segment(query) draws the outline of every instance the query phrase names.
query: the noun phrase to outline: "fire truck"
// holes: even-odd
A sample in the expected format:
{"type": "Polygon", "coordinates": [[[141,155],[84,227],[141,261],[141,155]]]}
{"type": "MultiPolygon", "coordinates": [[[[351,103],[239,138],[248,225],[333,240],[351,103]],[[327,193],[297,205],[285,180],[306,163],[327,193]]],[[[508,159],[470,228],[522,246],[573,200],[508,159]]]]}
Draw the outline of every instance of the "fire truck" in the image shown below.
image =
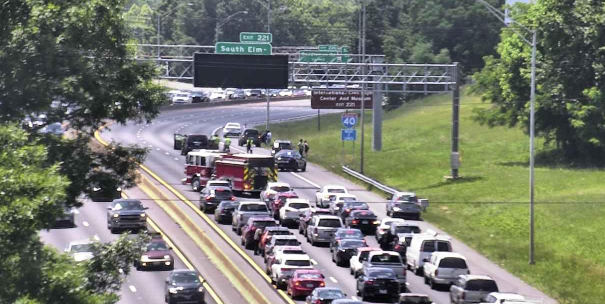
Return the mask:
{"type": "Polygon", "coordinates": [[[216,179],[230,180],[233,193],[240,193],[245,192],[252,193],[260,193],[267,183],[277,181],[277,169],[273,157],[269,156],[250,154],[231,154],[224,155],[218,160],[214,161],[216,179]]]}
{"type": "Polygon", "coordinates": [[[213,177],[214,171],[214,165],[216,160],[227,154],[219,152],[218,150],[206,150],[202,149],[192,151],[187,154],[184,174],[185,173],[186,177],[182,181],[183,184],[191,184],[193,191],[199,191],[205,186],[207,181],[213,177]]]}

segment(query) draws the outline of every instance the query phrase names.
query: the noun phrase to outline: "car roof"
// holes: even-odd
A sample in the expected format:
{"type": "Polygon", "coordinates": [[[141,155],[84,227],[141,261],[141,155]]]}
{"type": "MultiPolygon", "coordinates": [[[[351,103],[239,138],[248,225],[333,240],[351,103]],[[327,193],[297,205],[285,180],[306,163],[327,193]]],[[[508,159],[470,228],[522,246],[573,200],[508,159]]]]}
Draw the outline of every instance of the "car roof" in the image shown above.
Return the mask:
{"type": "Polygon", "coordinates": [[[328,208],[312,207],[311,206],[311,211],[314,212],[330,212],[330,209],[328,208]]]}
{"type": "Polygon", "coordinates": [[[305,254],[293,254],[291,255],[287,255],[286,260],[309,260],[311,259],[309,255],[305,254]]]}
{"type": "Polygon", "coordinates": [[[462,254],[454,252],[433,252],[432,255],[436,256],[441,259],[446,258],[458,258],[466,260],[466,259],[462,254]]]}
{"type": "Polygon", "coordinates": [[[250,204],[263,205],[267,205],[263,202],[257,201],[241,201],[240,204],[244,204],[246,205],[250,204]]]}
{"type": "Polygon", "coordinates": [[[340,288],[334,287],[318,287],[320,288],[316,288],[314,289],[319,291],[326,290],[334,290],[342,292],[340,293],[344,293],[340,288]]]}
{"type": "MultiPolygon", "coordinates": [[[[493,292],[488,294],[491,295],[499,299],[509,299],[513,301],[513,302],[516,300],[525,300],[525,297],[521,295],[516,293],[498,292],[493,292]]],[[[507,304],[510,301],[506,301],[507,304]]]]}
{"type": "Polygon", "coordinates": [[[298,269],[300,270],[296,270],[295,273],[297,272],[300,273],[317,273],[322,274],[320,270],[314,269],[298,269]]]}
{"type": "Polygon", "coordinates": [[[288,198],[287,197],[286,204],[291,203],[306,203],[310,205],[310,204],[309,200],[300,198],[288,198]]]}
{"type": "Polygon", "coordinates": [[[336,232],[336,233],[346,231],[356,231],[361,232],[361,230],[356,228],[338,228],[336,232]]]}
{"type": "Polygon", "coordinates": [[[220,185],[215,185],[217,186],[208,186],[208,188],[212,190],[216,190],[231,191],[231,188],[229,187],[224,186],[220,185]]]}
{"type": "Polygon", "coordinates": [[[276,140],[273,142],[280,143],[290,143],[291,145],[291,141],[289,140],[276,140]]]}
{"type": "Polygon", "coordinates": [[[350,216],[358,215],[359,214],[368,215],[372,215],[376,216],[376,214],[370,210],[352,210],[350,216]]]}
{"type": "Polygon", "coordinates": [[[346,187],[338,185],[327,185],[322,188],[324,189],[345,189],[346,191],[346,187]]]}
{"type": "Polygon", "coordinates": [[[316,215],[313,217],[317,217],[321,219],[340,219],[340,217],[333,215],[329,215],[319,214],[321,215],[316,215]]]}
{"type": "Polygon", "coordinates": [[[397,252],[393,251],[385,251],[379,250],[381,251],[374,251],[370,252],[370,255],[380,255],[384,254],[400,256],[401,255],[397,252]]]}
{"type": "Polygon", "coordinates": [[[217,183],[230,184],[229,181],[223,180],[208,180],[207,183],[217,183]]]}
{"type": "Polygon", "coordinates": [[[399,196],[407,195],[410,196],[416,196],[416,193],[412,192],[402,191],[398,191],[400,192],[395,192],[394,195],[399,196]]]}
{"type": "Polygon", "coordinates": [[[279,186],[285,186],[289,187],[291,186],[287,183],[283,182],[268,182],[267,185],[268,187],[279,186]]]}
{"type": "Polygon", "coordinates": [[[290,231],[288,227],[279,226],[275,226],[273,227],[267,227],[266,226],[265,231],[288,231],[288,232],[290,231]]]}
{"type": "Polygon", "coordinates": [[[249,221],[255,222],[258,221],[271,221],[275,222],[276,220],[274,218],[267,216],[254,216],[249,218],[249,221]]]}
{"type": "Polygon", "coordinates": [[[75,245],[86,244],[91,244],[94,242],[88,239],[84,239],[86,240],[81,240],[71,241],[69,244],[69,246],[75,245]]]}
{"type": "Polygon", "coordinates": [[[461,277],[467,281],[474,280],[491,280],[493,281],[494,279],[487,275],[460,275],[460,277],[461,277]]]}
{"type": "Polygon", "coordinates": [[[174,269],[171,273],[171,274],[174,273],[193,273],[197,275],[200,275],[197,272],[197,271],[189,269],[174,269]]]}
{"type": "Polygon", "coordinates": [[[304,251],[301,246],[283,245],[278,245],[280,246],[275,246],[273,250],[276,252],[287,250],[300,250],[304,251]]]}
{"type": "Polygon", "coordinates": [[[283,239],[295,239],[296,241],[297,237],[294,235],[276,235],[272,237],[272,240],[283,239]]]}
{"type": "Polygon", "coordinates": [[[142,204],[140,200],[134,199],[115,199],[111,202],[113,203],[126,202],[138,202],[142,204]]]}
{"type": "Polygon", "coordinates": [[[343,198],[353,198],[357,199],[356,195],[349,193],[336,193],[334,194],[336,199],[343,198]]]}

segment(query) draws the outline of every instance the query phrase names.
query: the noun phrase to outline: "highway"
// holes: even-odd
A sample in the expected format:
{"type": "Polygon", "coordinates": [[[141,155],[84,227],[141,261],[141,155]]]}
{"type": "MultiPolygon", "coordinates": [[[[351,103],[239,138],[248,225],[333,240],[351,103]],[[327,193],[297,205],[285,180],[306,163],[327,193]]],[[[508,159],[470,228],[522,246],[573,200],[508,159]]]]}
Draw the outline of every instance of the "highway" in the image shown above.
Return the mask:
{"type": "MultiPolygon", "coordinates": [[[[191,202],[196,203],[199,199],[199,193],[192,192],[190,186],[182,185],[184,158],[178,151],[173,150],[173,134],[178,132],[191,134],[196,133],[208,134],[228,122],[237,122],[251,126],[255,124],[262,125],[259,129],[264,129],[265,109],[264,104],[250,104],[246,105],[210,108],[166,111],[149,124],[112,125],[100,135],[108,142],[113,140],[125,144],[136,144],[147,147],[151,151],[144,165],[191,202]]],[[[371,204],[371,209],[381,218],[385,217],[385,199],[320,167],[309,164],[306,172],[293,173],[289,172],[279,172],[279,180],[290,184],[300,197],[314,202],[316,188],[329,184],[336,184],[345,186],[362,201],[375,202],[371,204]]],[[[539,291],[520,280],[454,238],[452,242],[455,251],[467,256],[472,274],[488,274],[497,281],[501,291],[516,292],[532,298],[545,299],[544,303],[557,303],[539,291]]],[[[219,225],[220,229],[233,241],[228,243],[217,233],[213,233],[210,225],[186,203],[175,197],[172,203],[193,219],[229,256],[237,263],[255,263],[265,270],[262,258],[254,255],[239,245],[239,237],[232,232],[229,225],[219,225]],[[231,247],[234,242],[247,256],[243,257],[231,247]]],[[[355,297],[355,280],[349,273],[349,269],[336,266],[332,261],[327,247],[312,247],[298,233],[297,229],[292,229],[305,249],[316,263],[315,268],[321,270],[327,278],[326,282],[328,286],[337,286],[351,297],[355,297]]],[[[271,120],[281,120],[315,115],[317,111],[310,108],[308,101],[276,102],[271,107],[271,120]]],[[[424,284],[422,279],[408,271],[407,276],[410,292],[429,294],[432,300],[438,304],[449,303],[449,293],[445,291],[434,291],[424,284]]],[[[243,270],[272,303],[284,302],[261,275],[248,265],[243,270]]],[[[421,221],[416,223],[424,230],[429,229],[442,232],[428,223],[421,221]]],[[[378,246],[372,235],[365,238],[370,246],[378,246]]],[[[256,148],[255,153],[270,154],[267,150],[256,148]]],[[[157,186],[168,192],[158,181],[157,186]]],[[[171,224],[160,221],[160,225],[171,224]]],[[[235,140],[232,146],[237,145],[235,140]]]]}

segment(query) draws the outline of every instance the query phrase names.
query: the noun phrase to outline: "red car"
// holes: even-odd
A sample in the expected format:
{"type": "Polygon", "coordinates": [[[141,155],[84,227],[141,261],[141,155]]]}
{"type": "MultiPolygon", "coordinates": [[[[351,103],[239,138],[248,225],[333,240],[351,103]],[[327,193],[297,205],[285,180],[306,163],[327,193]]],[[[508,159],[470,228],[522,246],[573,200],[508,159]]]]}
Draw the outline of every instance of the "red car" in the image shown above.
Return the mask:
{"type": "Polygon", "coordinates": [[[275,196],[273,201],[269,203],[268,209],[269,208],[274,218],[277,219],[279,218],[279,213],[280,209],[284,206],[287,199],[290,198],[299,198],[297,194],[293,191],[287,191],[289,192],[285,192],[277,193],[275,196]]]}
{"type": "Polygon", "coordinates": [[[264,256],[265,247],[267,243],[269,243],[273,235],[290,235],[292,234],[287,227],[266,227],[264,233],[261,237],[260,244],[259,242],[259,246],[261,253],[261,255],[264,256]]]}
{"type": "Polygon", "coordinates": [[[251,217],[248,221],[244,227],[242,227],[241,244],[245,246],[246,249],[252,249],[254,235],[256,230],[261,227],[271,227],[278,226],[277,221],[270,217],[251,217]]]}
{"type": "Polygon", "coordinates": [[[293,299],[300,296],[306,296],[312,293],[315,288],[322,287],[326,286],[323,274],[318,270],[296,270],[293,275],[288,281],[287,286],[287,292],[293,299]]]}

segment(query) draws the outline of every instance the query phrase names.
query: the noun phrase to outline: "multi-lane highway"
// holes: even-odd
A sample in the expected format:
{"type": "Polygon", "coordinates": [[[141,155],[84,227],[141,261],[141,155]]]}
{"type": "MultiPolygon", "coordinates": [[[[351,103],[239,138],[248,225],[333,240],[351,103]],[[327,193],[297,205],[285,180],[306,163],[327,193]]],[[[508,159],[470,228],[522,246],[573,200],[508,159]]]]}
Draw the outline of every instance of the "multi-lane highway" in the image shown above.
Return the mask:
{"type": "MultiPolygon", "coordinates": [[[[150,124],[113,125],[101,135],[107,141],[116,141],[126,144],[136,144],[147,147],[151,151],[145,163],[146,167],[182,196],[194,203],[199,200],[199,193],[192,192],[190,186],[180,185],[183,177],[184,159],[177,151],[173,150],[173,134],[178,132],[191,134],[196,133],[208,134],[228,122],[238,122],[250,126],[254,124],[263,124],[266,115],[264,106],[259,104],[183,110],[174,109],[163,113],[150,124]]],[[[242,271],[255,283],[271,303],[284,302],[259,272],[258,268],[265,270],[262,258],[252,255],[251,251],[243,250],[240,246],[236,251],[233,246],[239,246],[239,237],[231,231],[230,226],[218,225],[223,233],[218,233],[188,204],[172,195],[173,199],[172,203],[193,219],[221,248],[234,262],[242,265],[242,271]],[[226,242],[225,237],[231,240],[226,242]],[[256,264],[260,267],[251,267],[256,264]]],[[[362,201],[375,202],[371,204],[371,209],[381,218],[386,216],[385,207],[385,199],[320,167],[309,164],[305,173],[279,172],[279,180],[290,184],[300,197],[314,201],[316,188],[329,184],[336,184],[345,186],[362,201]]],[[[462,243],[453,239],[454,250],[466,256],[472,273],[477,274],[488,274],[497,281],[501,291],[516,292],[533,298],[544,299],[544,303],[557,303],[539,291],[515,277],[462,243]]],[[[321,270],[326,277],[328,286],[337,286],[351,297],[355,297],[355,282],[348,269],[336,266],[332,261],[327,247],[312,247],[298,233],[296,229],[292,229],[301,242],[303,247],[316,263],[315,268],[321,270]]],[[[315,115],[315,110],[310,109],[307,102],[276,102],[271,108],[271,120],[280,120],[315,115]]],[[[408,271],[409,290],[413,292],[426,293],[438,304],[449,303],[449,292],[431,290],[421,278],[408,271]]],[[[440,230],[425,222],[421,221],[417,223],[423,230],[429,229],[440,230]]],[[[378,246],[373,237],[366,237],[369,246],[378,246]]],[[[257,153],[269,154],[267,150],[255,149],[257,153]]],[[[167,188],[158,182],[157,186],[168,192],[167,188]]]]}

